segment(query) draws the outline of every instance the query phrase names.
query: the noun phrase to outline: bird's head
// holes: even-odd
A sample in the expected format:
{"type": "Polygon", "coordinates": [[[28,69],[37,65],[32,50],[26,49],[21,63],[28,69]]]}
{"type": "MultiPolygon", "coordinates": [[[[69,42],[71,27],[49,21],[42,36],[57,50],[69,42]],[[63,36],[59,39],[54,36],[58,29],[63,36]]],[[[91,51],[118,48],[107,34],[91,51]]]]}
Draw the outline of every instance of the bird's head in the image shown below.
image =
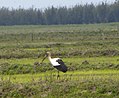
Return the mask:
{"type": "Polygon", "coordinates": [[[50,52],[46,52],[46,53],[42,61],[41,60],[41,65],[46,58],[47,57],[51,56],[51,53],[50,52]]]}
{"type": "Polygon", "coordinates": [[[45,54],[46,57],[51,56],[51,53],[50,52],[46,52],[46,56],[45,54]]]}

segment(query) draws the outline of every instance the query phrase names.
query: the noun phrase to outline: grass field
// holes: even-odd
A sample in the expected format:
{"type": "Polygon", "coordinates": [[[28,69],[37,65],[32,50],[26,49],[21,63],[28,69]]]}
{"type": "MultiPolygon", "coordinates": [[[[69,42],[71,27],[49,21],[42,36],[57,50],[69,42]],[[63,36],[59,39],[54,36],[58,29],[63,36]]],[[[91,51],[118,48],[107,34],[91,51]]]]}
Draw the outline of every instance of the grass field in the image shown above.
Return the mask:
{"type": "Polygon", "coordinates": [[[49,26],[47,25],[13,26],[0,26],[0,97],[5,98],[118,98],[119,94],[119,35],[119,23],[108,23],[104,24],[87,24],[77,25],[53,25],[49,26]],[[68,67],[68,73],[60,73],[60,77],[61,78],[57,79],[57,71],[52,67],[47,59],[44,62],[41,66],[34,66],[34,62],[40,62],[44,56],[46,51],[52,51],[52,57],[61,57],[68,67]]]}
{"type": "Polygon", "coordinates": [[[61,73],[59,79],[57,79],[57,73],[49,72],[37,74],[31,74],[7,75],[1,75],[1,80],[3,92],[2,93],[3,97],[10,96],[8,97],[17,98],[27,97],[34,98],[54,98],[58,97],[62,98],[66,97],[67,98],[101,98],[118,98],[119,94],[119,71],[117,70],[92,70],[88,71],[82,71],[68,72],[65,74],[61,73]]]}
{"type": "MultiPolygon", "coordinates": [[[[60,73],[60,78],[58,80],[68,79],[69,80],[75,80],[73,81],[78,80],[86,79],[90,78],[88,79],[92,78],[96,79],[97,78],[104,79],[108,79],[106,78],[111,79],[118,80],[119,78],[119,71],[117,70],[93,70],[87,71],[83,70],[85,71],[70,71],[64,74],[65,73],[60,73]]],[[[47,80],[51,80],[52,77],[52,80],[56,80],[57,78],[57,72],[48,71],[48,72],[43,73],[43,72],[39,74],[35,73],[37,74],[27,74],[23,75],[25,74],[10,75],[1,75],[1,79],[4,81],[5,81],[9,80],[10,82],[17,83],[26,83],[34,81],[38,81],[39,79],[44,80],[49,79],[47,80]]]]}

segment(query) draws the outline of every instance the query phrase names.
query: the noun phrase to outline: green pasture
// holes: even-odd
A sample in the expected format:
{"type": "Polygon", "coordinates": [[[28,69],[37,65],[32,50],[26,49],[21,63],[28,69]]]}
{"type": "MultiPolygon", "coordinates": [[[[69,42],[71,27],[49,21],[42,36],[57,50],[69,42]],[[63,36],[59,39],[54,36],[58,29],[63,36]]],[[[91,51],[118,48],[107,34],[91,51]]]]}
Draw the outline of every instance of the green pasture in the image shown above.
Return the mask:
{"type": "Polygon", "coordinates": [[[48,72],[37,74],[28,74],[10,75],[1,75],[0,82],[2,84],[1,88],[4,90],[1,93],[2,96],[5,97],[19,98],[24,97],[29,98],[54,98],[58,97],[63,98],[86,98],[118,98],[119,94],[119,87],[118,89],[119,83],[119,71],[117,70],[92,70],[88,71],[76,71],[64,73],[60,73],[60,76],[57,80],[57,73],[55,72],[48,72]]]}
{"type": "MultiPolygon", "coordinates": [[[[60,73],[60,78],[58,80],[64,80],[62,79],[73,80],[75,81],[76,80],[82,81],[80,80],[85,80],[90,79],[88,80],[93,79],[101,79],[105,80],[110,79],[118,80],[119,78],[119,70],[92,70],[88,71],[70,71],[66,73],[60,73]]],[[[42,80],[48,79],[49,80],[53,79],[54,81],[57,80],[57,76],[57,71],[51,72],[52,71],[48,71],[46,72],[42,73],[44,72],[37,74],[38,73],[34,74],[27,74],[11,75],[1,75],[0,78],[1,76],[1,81],[5,81],[9,80],[10,82],[17,83],[23,83],[42,80]]]]}
{"type": "MultiPolygon", "coordinates": [[[[103,64],[119,64],[119,56],[111,57],[105,56],[107,57],[102,56],[104,57],[74,57],[66,58],[62,58],[65,63],[68,64],[72,63],[75,64],[82,64],[82,62],[87,61],[90,63],[88,64],[100,64],[98,63],[103,64]]],[[[41,58],[35,58],[37,59],[32,58],[34,59],[30,58],[16,59],[15,58],[11,59],[0,59],[1,64],[2,63],[17,64],[22,64],[20,65],[24,64],[28,64],[32,65],[35,63],[33,62],[37,62],[36,61],[40,63],[42,61],[43,57],[41,58]]],[[[49,63],[48,59],[45,59],[44,63],[49,63]]]]}
{"type": "MultiPolygon", "coordinates": [[[[5,71],[6,75],[7,74],[12,71],[12,75],[14,71],[19,70],[15,73],[21,73],[20,69],[24,70],[25,71],[29,66],[29,70],[27,73],[31,72],[33,65],[34,67],[34,62],[40,62],[44,56],[46,51],[50,51],[52,53],[52,57],[59,57],[63,59],[63,60],[69,68],[69,70],[81,70],[100,69],[118,69],[119,67],[119,23],[107,23],[103,24],[91,24],[71,25],[29,25],[9,26],[0,26],[0,63],[2,71],[0,71],[2,73],[5,71]],[[17,69],[13,69],[17,67],[19,68],[17,69]]],[[[49,67],[47,68],[51,69],[48,59],[47,61],[47,58],[43,64],[47,66],[48,65],[49,67]]],[[[38,71],[41,68],[39,67],[38,71]]]]}
{"type": "Polygon", "coordinates": [[[106,23],[104,24],[92,24],[70,25],[30,25],[8,26],[0,26],[0,98],[59,98],[118,98],[119,94],[119,23],[106,23]],[[53,68],[47,58],[42,65],[38,66],[34,65],[34,62],[41,62],[47,50],[52,53],[52,57],[59,57],[63,59],[68,68],[68,72],[64,73],[60,72],[60,78],[57,79],[57,69],[53,68]]]}
{"type": "MultiPolygon", "coordinates": [[[[39,73],[43,72],[52,71],[54,72],[55,70],[48,60],[47,58],[43,63],[44,64],[42,64],[38,66],[39,65],[34,65],[35,62],[39,62],[39,63],[41,62],[43,57],[41,58],[35,58],[37,59],[33,58],[34,59],[29,58],[15,59],[16,58],[10,59],[0,59],[1,69],[0,68],[0,73],[3,74],[7,75],[7,74],[11,75],[16,74],[20,74],[39,73]]],[[[87,70],[89,71],[90,70],[108,70],[106,69],[118,70],[119,68],[119,58],[118,56],[110,57],[106,56],[108,57],[76,57],[62,58],[66,65],[67,65],[68,69],[68,71],[80,71],[85,70],[83,71],[87,70]]]]}
{"type": "MultiPolygon", "coordinates": [[[[118,56],[112,57],[105,56],[107,57],[101,56],[103,57],[76,57],[62,58],[65,63],[70,64],[68,63],[72,63],[76,64],[76,63],[80,64],[84,61],[87,60],[90,64],[94,64],[103,63],[101,64],[105,63],[114,64],[119,64],[119,57],[118,56]]],[[[12,58],[14,59],[0,59],[1,64],[2,63],[7,62],[5,63],[16,64],[32,64],[30,65],[34,64],[35,61],[41,62],[43,58],[44,57],[40,58],[35,58],[37,59],[33,58],[34,59],[30,58],[16,59],[12,58]]],[[[48,59],[45,59],[44,63],[45,61],[45,63],[49,63],[48,59]]]]}

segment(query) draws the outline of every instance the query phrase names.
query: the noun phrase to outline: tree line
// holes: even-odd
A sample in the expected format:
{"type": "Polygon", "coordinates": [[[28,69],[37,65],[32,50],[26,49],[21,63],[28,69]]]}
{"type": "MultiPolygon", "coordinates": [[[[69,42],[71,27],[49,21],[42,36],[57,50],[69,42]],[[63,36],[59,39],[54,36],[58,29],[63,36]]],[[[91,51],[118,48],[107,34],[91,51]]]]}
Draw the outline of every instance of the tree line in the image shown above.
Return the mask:
{"type": "Polygon", "coordinates": [[[70,8],[66,7],[67,6],[61,7],[50,7],[46,8],[43,10],[35,8],[24,9],[24,8],[15,9],[11,9],[3,7],[0,8],[0,25],[40,25],[38,24],[44,25],[61,24],[81,24],[98,23],[116,22],[119,22],[119,0],[116,0],[115,2],[111,4],[105,2],[99,3],[101,4],[94,5],[93,3],[89,4],[81,5],[76,5],[70,8]]]}

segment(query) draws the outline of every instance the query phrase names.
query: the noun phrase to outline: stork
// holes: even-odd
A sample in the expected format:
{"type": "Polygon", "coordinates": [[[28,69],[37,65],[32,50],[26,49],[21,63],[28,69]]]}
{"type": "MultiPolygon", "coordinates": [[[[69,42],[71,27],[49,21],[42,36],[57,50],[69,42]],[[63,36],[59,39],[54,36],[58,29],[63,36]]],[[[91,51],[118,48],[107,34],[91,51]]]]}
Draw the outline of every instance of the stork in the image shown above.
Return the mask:
{"type": "Polygon", "coordinates": [[[62,60],[63,59],[57,58],[51,58],[51,53],[50,52],[46,52],[46,54],[41,63],[41,65],[47,56],[50,62],[53,66],[55,68],[58,70],[58,74],[57,79],[59,76],[59,71],[64,72],[64,73],[67,72],[67,67],[62,60]]]}

